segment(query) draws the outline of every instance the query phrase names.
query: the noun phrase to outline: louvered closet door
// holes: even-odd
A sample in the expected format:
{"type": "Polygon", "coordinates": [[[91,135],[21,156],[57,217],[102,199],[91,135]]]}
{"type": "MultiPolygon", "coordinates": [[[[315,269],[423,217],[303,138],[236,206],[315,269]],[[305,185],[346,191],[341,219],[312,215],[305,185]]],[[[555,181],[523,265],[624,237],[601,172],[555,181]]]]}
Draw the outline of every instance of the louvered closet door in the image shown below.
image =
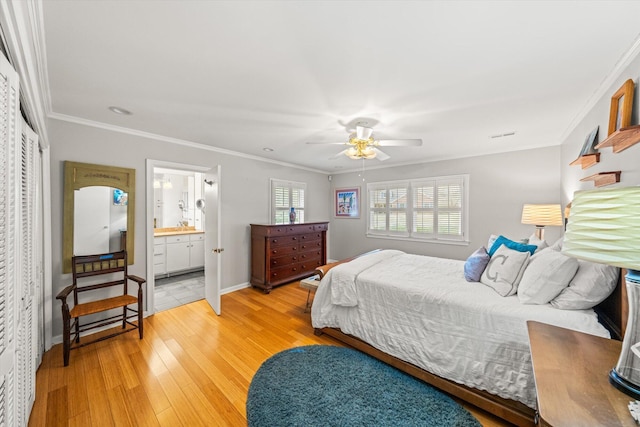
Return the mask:
{"type": "Polygon", "coordinates": [[[35,328],[36,324],[34,317],[36,289],[36,264],[37,254],[35,249],[37,245],[36,239],[36,190],[38,177],[36,170],[37,137],[23,120],[22,127],[20,157],[20,223],[21,271],[18,290],[19,305],[18,328],[18,346],[17,361],[18,371],[15,385],[17,397],[16,406],[16,421],[18,426],[27,425],[30,412],[34,401],[35,394],[36,350],[37,337],[35,328]]]}
{"type": "Polygon", "coordinates": [[[18,235],[18,225],[17,221],[19,207],[17,159],[19,135],[19,97],[18,76],[4,56],[0,54],[0,425],[13,426],[18,424],[16,418],[17,399],[15,387],[17,374],[15,353],[17,342],[16,332],[18,308],[16,292],[19,272],[15,269],[19,266],[18,235]]]}

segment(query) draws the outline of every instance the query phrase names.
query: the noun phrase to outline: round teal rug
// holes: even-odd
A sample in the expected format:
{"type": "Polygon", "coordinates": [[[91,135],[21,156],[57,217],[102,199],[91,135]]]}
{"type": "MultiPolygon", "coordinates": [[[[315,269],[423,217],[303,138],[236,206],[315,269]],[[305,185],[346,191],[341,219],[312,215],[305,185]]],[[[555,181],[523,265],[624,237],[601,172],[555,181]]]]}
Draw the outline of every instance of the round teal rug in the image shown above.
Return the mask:
{"type": "Polygon", "coordinates": [[[432,387],[388,365],[358,351],[336,346],[314,345],[290,349],[279,353],[266,360],[257,371],[250,384],[247,401],[248,427],[306,426],[448,426],[480,426],[479,422],[465,409],[446,395],[432,387]]]}

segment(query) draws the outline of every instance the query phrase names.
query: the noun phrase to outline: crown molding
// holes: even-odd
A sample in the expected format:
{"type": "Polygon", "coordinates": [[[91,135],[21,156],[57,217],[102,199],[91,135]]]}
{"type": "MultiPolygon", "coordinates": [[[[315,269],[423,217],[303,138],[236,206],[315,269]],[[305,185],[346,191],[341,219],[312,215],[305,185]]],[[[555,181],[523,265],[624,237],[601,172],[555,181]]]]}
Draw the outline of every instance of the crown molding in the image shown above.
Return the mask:
{"type": "Polygon", "coordinates": [[[51,119],[82,125],[130,135],[169,143],[202,150],[215,152],[227,155],[289,167],[327,175],[329,171],[319,170],[281,161],[266,158],[225,149],[200,143],[143,131],[104,123],[67,115],[52,112],[47,116],[51,119]]]}
{"type": "Polygon", "coordinates": [[[576,115],[569,124],[567,128],[560,137],[560,144],[562,144],[576,128],[579,124],[595,106],[602,97],[609,92],[611,87],[621,74],[640,53],[640,33],[628,50],[621,56],[612,69],[594,92],[580,111],[576,115]]]}

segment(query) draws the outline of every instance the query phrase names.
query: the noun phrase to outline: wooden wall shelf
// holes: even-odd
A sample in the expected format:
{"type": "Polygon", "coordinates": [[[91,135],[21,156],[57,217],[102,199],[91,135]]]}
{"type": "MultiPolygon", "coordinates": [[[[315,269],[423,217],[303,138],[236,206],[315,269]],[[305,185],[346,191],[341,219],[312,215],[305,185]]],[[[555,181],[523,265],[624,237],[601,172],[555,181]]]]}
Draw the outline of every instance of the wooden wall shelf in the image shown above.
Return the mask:
{"type": "Polygon", "coordinates": [[[599,187],[604,186],[620,182],[621,171],[612,171],[608,172],[603,172],[592,175],[581,179],[582,182],[589,181],[594,181],[594,186],[599,187]]]}
{"type": "Polygon", "coordinates": [[[594,165],[600,161],[600,153],[593,153],[595,154],[590,154],[581,156],[569,164],[572,166],[577,165],[581,165],[581,169],[585,169],[594,165]]]}
{"type": "Polygon", "coordinates": [[[606,139],[594,147],[598,149],[606,147],[612,147],[614,153],[618,153],[640,142],[640,125],[636,125],[620,129],[614,132],[606,139]]]}

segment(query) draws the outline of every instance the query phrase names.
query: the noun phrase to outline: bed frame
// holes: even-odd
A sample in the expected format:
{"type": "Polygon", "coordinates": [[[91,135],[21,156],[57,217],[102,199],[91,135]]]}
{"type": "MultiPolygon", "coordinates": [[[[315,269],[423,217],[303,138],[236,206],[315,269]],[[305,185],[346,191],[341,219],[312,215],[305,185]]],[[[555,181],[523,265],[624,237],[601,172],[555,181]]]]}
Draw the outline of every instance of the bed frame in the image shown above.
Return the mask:
{"type": "MultiPolygon", "coordinates": [[[[396,368],[437,388],[518,426],[537,426],[537,414],[535,410],[518,401],[502,398],[487,392],[469,387],[440,377],[425,370],[381,351],[356,337],[346,334],[335,328],[314,329],[316,335],[326,334],[346,344],[396,368]]],[[[612,337],[619,340],[624,334],[628,312],[628,303],[623,275],[622,274],[614,293],[595,308],[601,322],[611,333],[612,337]]],[[[316,272],[322,278],[332,267],[354,259],[362,255],[361,255],[319,267],[316,272]]],[[[378,252],[380,249],[366,253],[378,252]]]]}

